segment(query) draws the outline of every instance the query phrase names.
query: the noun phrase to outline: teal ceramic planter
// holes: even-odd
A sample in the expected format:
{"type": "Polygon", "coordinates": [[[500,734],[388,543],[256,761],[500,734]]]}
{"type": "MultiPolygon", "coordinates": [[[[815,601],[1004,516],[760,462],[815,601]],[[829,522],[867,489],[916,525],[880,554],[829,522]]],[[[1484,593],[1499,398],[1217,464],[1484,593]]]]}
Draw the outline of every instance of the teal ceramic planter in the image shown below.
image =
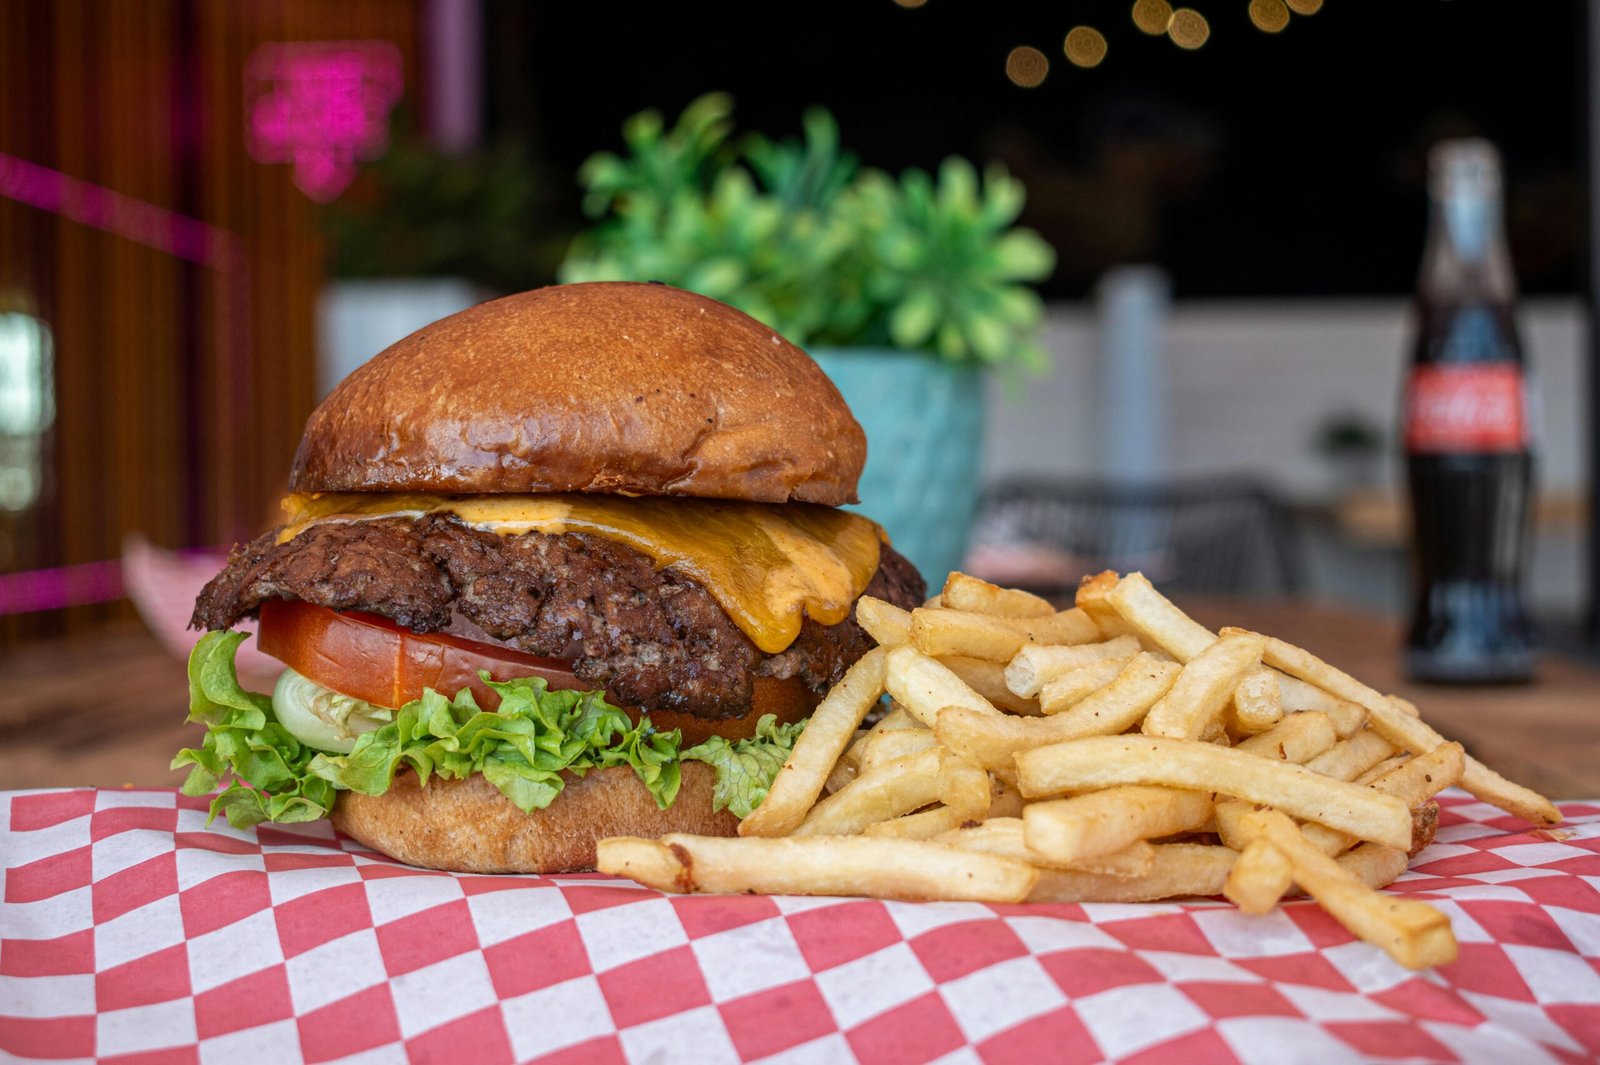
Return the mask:
{"type": "Polygon", "coordinates": [[[867,433],[868,459],[860,485],[859,510],[884,526],[897,550],[912,561],[935,591],[964,558],[977,499],[985,407],[983,374],[974,368],[952,364],[926,353],[864,348],[812,350],[813,357],[834,382],[867,433]]]}

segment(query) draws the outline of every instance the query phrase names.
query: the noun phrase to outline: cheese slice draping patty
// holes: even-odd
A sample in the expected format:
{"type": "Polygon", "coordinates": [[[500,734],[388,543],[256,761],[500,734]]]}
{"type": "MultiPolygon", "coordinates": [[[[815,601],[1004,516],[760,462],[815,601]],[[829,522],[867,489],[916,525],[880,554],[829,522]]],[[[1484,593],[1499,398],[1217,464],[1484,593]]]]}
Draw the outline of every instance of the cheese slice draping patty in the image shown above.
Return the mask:
{"type": "Polygon", "coordinates": [[[316,523],[449,513],[472,527],[504,535],[582,533],[618,541],[652,558],[658,567],[672,567],[705,587],[734,622],[766,654],[780,653],[797,638],[804,615],[826,626],[844,620],[878,568],[882,529],[866,518],[829,507],[802,503],[771,504],[690,498],[630,497],[571,494],[454,496],[386,493],[315,493],[289,496],[282,501],[287,521],[277,540],[285,543],[316,523]]]}

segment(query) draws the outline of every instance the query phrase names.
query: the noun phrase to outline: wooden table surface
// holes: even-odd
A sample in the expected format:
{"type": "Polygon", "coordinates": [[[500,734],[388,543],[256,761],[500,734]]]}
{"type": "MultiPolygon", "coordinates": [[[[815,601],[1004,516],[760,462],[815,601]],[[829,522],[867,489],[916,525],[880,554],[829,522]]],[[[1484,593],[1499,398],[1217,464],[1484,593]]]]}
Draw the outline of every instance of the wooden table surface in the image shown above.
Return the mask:
{"type": "MultiPolygon", "coordinates": [[[[93,639],[45,644],[0,654],[0,789],[79,785],[176,786],[183,777],[166,769],[175,750],[198,743],[202,729],[184,722],[186,697],[184,664],[168,655],[141,627],[107,630],[93,639]]],[[[1600,668],[1547,655],[1533,684],[1510,687],[1428,687],[1405,684],[1400,678],[1397,628],[1392,621],[1338,607],[1287,603],[1184,603],[1199,620],[1213,627],[1232,624],[1265,632],[1301,645],[1379,689],[1416,701],[1427,720],[1494,768],[1555,798],[1600,798],[1600,668]]]]}

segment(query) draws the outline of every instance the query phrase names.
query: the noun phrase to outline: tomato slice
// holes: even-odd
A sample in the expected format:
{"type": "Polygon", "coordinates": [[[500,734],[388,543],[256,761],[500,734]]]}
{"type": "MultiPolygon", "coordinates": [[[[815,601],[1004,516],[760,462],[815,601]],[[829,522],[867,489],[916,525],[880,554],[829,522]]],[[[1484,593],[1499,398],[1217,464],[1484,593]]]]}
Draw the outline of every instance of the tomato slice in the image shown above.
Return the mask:
{"type": "Polygon", "coordinates": [[[479,678],[478,670],[486,670],[496,680],[535,676],[544,677],[552,689],[584,688],[566,661],[535,656],[504,647],[447,634],[418,634],[380,616],[356,612],[339,612],[299,601],[273,600],[261,604],[258,648],[316,683],[374,705],[395,708],[419,697],[429,687],[451,698],[461,689],[470,687],[481,709],[497,709],[501,698],[479,678]]]}

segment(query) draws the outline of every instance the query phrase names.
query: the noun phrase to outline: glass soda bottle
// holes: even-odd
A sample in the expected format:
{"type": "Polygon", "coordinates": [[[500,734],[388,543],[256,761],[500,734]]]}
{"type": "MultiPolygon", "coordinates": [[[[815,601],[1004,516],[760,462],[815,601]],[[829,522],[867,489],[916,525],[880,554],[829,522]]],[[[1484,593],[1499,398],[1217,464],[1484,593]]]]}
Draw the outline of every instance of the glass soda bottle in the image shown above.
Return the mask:
{"type": "Polygon", "coordinates": [[[1530,678],[1534,659],[1530,626],[1521,598],[1533,474],[1529,395],[1524,352],[1515,322],[1515,284],[1502,222],[1501,174],[1498,153],[1487,141],[1471,139],[1440,142],[1430,154],[1430,218],[1418,289],[1415,345],[1403,397],[1403,425],[1412,525],[1413,613],[1406,646],[1406,670],[1415,681],[1509,683],[1530,678]]]}

